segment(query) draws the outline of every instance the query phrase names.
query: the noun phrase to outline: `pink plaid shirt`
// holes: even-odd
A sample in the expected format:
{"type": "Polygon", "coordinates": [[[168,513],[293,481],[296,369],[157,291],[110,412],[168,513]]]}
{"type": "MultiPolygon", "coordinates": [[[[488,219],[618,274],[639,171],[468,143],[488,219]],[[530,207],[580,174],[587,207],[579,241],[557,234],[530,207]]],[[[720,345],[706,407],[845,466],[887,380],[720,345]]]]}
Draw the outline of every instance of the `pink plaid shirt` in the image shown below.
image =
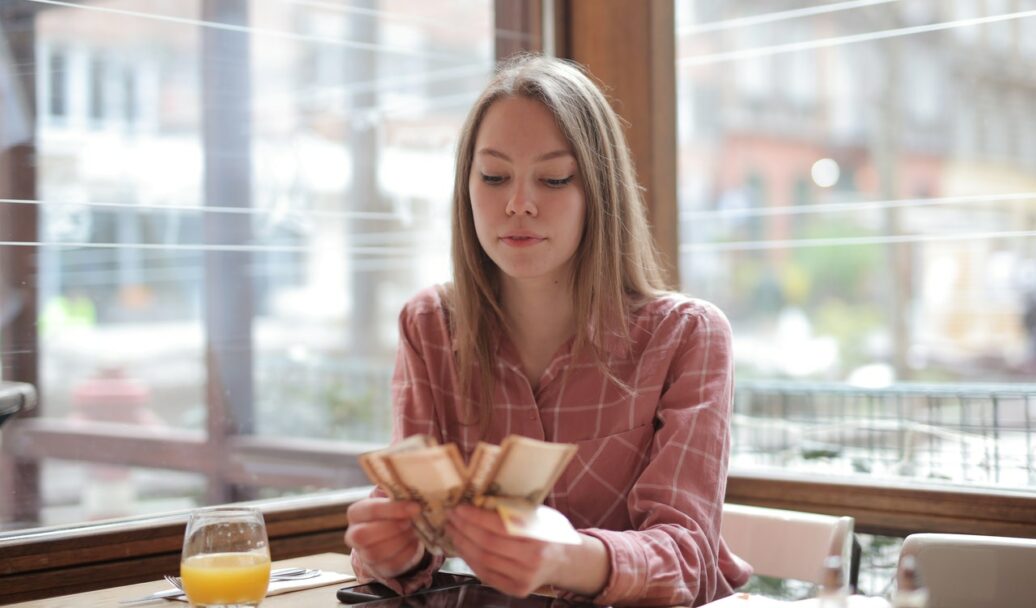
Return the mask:
{"type": "MultiPolygon", "coordinates": [[[[601,539],[608,551],[611,574],[602,592],[591,600],[598,604],[699,605],[727,595],[749,578],[752,567],[729,551],[719,534],[730,443],[729,425],[733,378],[730,325],[720,310],[707,302],[673,293],[653,300],[630,314],[631,348],[616,336],[606,340],[606,363],[612,373],[633,389],[631,393],[609,381],[588,354],[574,359],[568,342],[557,352],[534,390],[522,371],[517,353],[509,340],[501,340],[497,354],[494,415],[487,436],[480,438],[477,426],[462,425],[458,408],[461,398],[445,314],[437,290],[427,288],[407,304],[400,315],[400,342],[393,382],[395,440],[420,432],[458,445],[467,460],[480,439],[496,444],[510,434],[578,445],[577,454],[545,502],[566,515],[578,530],[601,539]]],[[[404,579],[385,582],[408,592],[426,585],[440,561],[434,559],[429,568],[404,579]]],[[[363,564],[353,559],[358,576],[364,574],[363,564]]]]}

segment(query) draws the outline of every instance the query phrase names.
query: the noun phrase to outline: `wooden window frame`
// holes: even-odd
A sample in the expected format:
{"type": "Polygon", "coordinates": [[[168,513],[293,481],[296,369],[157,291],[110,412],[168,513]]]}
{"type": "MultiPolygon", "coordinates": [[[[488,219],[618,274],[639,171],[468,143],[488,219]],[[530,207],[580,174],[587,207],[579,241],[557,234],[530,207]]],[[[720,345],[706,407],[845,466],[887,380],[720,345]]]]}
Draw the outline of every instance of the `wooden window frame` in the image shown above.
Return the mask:
{"type": "Polygon", "coordinates": [[[601,83],[614,108],[625,119],[626,133],[640,184],[644,189],[645,204],[652,234],[663,264],[664,276],[671,289],[678,289],[677,176],[674,0],[556,0],[555,31],[559,33],[555,45],[557,56],[578,61],[601,83]]]}
{"type": "MultiPolygon", "coordinates": [[[[0,326],[0,379],[18,381],[38,385],[39,373],[37,355],[39,348],[37,328],[38,290],[38,261],[31,245],[0,247],[0,298],[16,302],[14,314],[0,326]]],[[[40,506],[38,482],[39,464],[26,459],[5,458],[0,455],[0,515],[17,520],[23,519],[27,512],[38,512],[40,506]],[[4,498],[13,495],[16,488],[27,489],[30,499],[20,504],[8,504],[4,498]]],[[[0,199],[17,200],[33,200],[37,198],[37,172],[34,128],[29,140],[0,151],[0,199]]],[[[15,65],[34,65],[35,41],[34,29],[36,6],[23,3],[0,4],[0,21],[15,65]]],[[[18,243],[35,241],[38,230],[38,213],[35,205],[21,204],[0,204],[0,242],[18,243]]],[[[31,72],[26,71],[21,77],[25,100],[31,116],[35,116],[36,92],[31,72]]],[[[38,415],[38,408],[21,414],[23,421],[38,415]]]]}
{"type": "MultiPolygon", "coordinates": [[[[497,55],[552,48],[558,56],[580,61],[602,84],[625,122],[656,243],[665,261],[668,280],[677,286],[675,37],[672,0],[548,0],[544,3],[496,0],[497,55]],[[555,40],[543,40],[550,30],[555,40]]],[[[920,486],[916,481],[818,480],[813,476],[733,472],[728,479],[727,501],[856,517],[857,531],[900,536],[922,531],[1002,535],[1036,538],[1036,495],[1030,492],[920,486]]],[[[176,568],[186,514],[40,530],[0,540],[0,603],[40,598],[153,579],[176,568]]],[[[355,458],[371,446],[357,444],[273,441],[255,437],[231,437],[224,449],[233,464],[213,464],[201,433],[184,432],[159,438],[140,437],[117,427],[98,425],[88,435],[104,436],[113,449],[109,458],[137,456],[120,464],[185,468],[193,465],[213,467],[212,474],[247,482],[261,463],[306,463],[305,472],[270,481],[287,487],[304,478],[312,483],[340,485],[363,482],[355,458]]],[[[275,559],[328,551],[345,551],[346,507],[367,493],[366,487],[347,491],[259,503],[266,515],[275,559]]],[[[3,448],[17,455],[19,466],[33,467],[40,457],[76,458],[85,436],[57,420],[24,418],[14,422],[3,448]]],[[[25,195],[35,191],[35,174],[27,170],[0,180],[0,189],[25,195]]],[[[21,379],[36,379],[35,361],[32,357],[18,360],[4,359],[5,370],[13,369],[21,379]]],[[[4,272],[35,276],[25,255],[4,259],[4,272]]],[[[27,168],[33,149],[10,150],[1,166],[27,168]]],[[[18,220],[35,226],[35,207],[19,206],[13,211],[32,215],[18,220]]],[[[34,332],[17,336],[18,341],[35,340],[34,332]]],[[[12,226],[7,215],[0,225],[12,226]]]]}

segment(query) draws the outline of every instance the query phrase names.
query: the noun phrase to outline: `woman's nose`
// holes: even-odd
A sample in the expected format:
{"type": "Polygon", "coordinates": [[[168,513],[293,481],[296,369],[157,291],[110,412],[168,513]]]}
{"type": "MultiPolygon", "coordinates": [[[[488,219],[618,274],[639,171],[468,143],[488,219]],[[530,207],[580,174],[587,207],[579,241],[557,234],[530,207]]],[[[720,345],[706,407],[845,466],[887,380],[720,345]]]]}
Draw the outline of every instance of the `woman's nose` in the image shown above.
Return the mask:
{"type": "Polygon", "coordinates": [[[522,215],[528,215],[536,218],[538,211],[536,205],[532,197],[531,189],[522,186],[518,186],[509,200],[505,209],[507,216],[522,215]]]}

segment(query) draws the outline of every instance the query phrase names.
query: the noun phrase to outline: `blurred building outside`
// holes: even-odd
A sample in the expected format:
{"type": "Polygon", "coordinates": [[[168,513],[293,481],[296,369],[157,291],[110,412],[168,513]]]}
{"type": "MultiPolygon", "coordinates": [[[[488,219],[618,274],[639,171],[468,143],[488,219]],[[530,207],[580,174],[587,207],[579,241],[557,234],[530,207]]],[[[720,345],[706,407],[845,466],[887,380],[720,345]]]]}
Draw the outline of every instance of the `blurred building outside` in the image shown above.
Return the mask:
{"type": "MultiPolygon", "coordinates": [[[[708,294],[730,314],[744,342],[742,371],[752,376],[847,380],[860,368],[883,360],[885,384],[895,380],[1030,381],[1024,319],[1023,269],[1036,254],[1036,118],[1027,109],[1036,104],[1036,82],[1030,77],[1036,61],[1036,19],[1028,18],[855,42],[837,40],[998,14],[996,7],[967,2],[897,2],[752,24],[741,23],[760,11],[752,2],[678,2],[681,156],[682,270],[684,290],[708,294]],[[827,163],[831,184],[816,173],[827,163]],[[812,244],[791,239],[825,239],[812,244]]],[[[794,14],[795,2],[768,3],[766,15],[794,14]]]]}

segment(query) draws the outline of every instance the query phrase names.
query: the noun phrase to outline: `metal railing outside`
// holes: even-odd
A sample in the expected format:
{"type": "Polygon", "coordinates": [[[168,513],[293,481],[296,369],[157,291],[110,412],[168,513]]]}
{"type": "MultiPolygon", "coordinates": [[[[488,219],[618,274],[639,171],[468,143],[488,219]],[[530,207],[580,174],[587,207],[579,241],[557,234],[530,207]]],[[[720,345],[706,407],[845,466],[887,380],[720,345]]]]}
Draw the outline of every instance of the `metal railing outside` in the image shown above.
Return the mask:
{"type": "Polygon", "coordinates": [[[938,384],[904,383],[882,388],[864,388],[832,383],[751,380],[738,382],[734,404],[732,467],[779,468],[786,470],[923,479],[932,481],[1023,488],[1036,487],[1036,384],[938,384]]]}
{"type": "Polygon", "coordinates": [[[291,436],[383,442],[390,441],[392,423],[391,392],[392,359],[316,357],[300,360],[274,353],[265,353],[257,358],[257,435],[291,436]]]}

